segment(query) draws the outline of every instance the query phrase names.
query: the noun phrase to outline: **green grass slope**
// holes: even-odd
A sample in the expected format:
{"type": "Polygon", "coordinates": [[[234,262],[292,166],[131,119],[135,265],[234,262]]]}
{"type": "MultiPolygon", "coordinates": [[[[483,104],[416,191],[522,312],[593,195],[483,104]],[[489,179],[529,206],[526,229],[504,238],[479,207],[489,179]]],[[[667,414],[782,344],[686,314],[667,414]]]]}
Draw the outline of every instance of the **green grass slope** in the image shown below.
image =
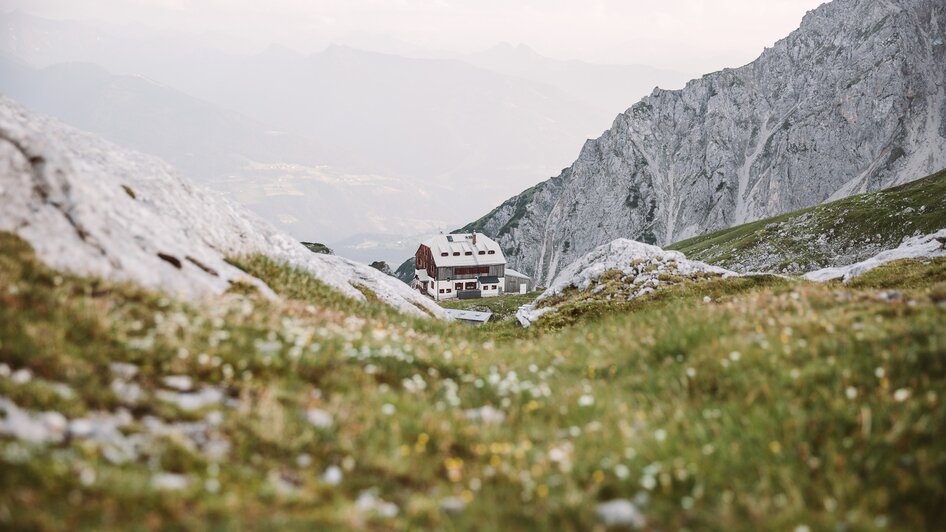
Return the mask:
{"type": "Polygon", "coordinates": [[[466,300],[451,300],[439,303],[445,308],[489,312],[494,313],[490,320],[494,323],[506,320],[513,319],[518,308],[535,300],[541,293],[541,291],[534,291],[524,294],[505,294],[501,296],[466,300]]]}
{"type": "Polygon", "coordinates": [[[699,236],[673,244],[666,248],[683,252],[688,258],[699,260],[737,271],[758,271],[788,273],[801,273],[825,267],[850,264],[870,257],[884,250],[897,247],[905,237],[931,233],[946,227],[946,169],[927,177],[895,188],[854,196],[837,201],[699,236]]]}
{"type": "Polygon", "coordinates": [[[652,529],[928,529],[946,521],[946,319],[946,260],[894,263],[875,270],[861,285],[783,280],[768,284],[716,279],[714,288],[686,283],[653,293],[654,299],[553,330],[473,327],[403,317],[374,303],[348,300],[299,272],[255,256],[234,261],[266,281],[283,299],[270,302],[244,289],[196,306],[130,286],[58,273],[37,262],[28,245],[10,234],[0,236],[0,529],[124,529],[131,528],[588,530],[603,527],[595,509],[601,501],[630,499],[652,529]]]}

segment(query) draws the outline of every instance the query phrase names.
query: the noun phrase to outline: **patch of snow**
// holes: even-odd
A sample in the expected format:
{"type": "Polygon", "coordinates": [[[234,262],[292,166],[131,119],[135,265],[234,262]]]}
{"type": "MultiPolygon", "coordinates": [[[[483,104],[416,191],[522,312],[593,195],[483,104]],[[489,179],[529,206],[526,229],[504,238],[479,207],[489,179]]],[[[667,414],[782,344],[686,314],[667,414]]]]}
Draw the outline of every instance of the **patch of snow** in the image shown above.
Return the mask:
{"type": "Polygon", "coordinates": [[[409,314],[445,317],[442,308],[401,282],[377,270],[337,256],[312,253],[294,239],[230,200],[189,182],[162,160],[118,147],[98,137],[71,128],[52,119],[30,113],[6,97],[0,96],[0,186],[3,190],[0,230],[14,232],[31,244],[40,259],[53,268],[74,273],[127,281],[192,300],[225,292],[234,281],[251,284],[267,297],[276,296],[264,283],[228,263],[225,258],[261,254],[303,270],[349,297],[364,301],[365,297],[354,285],[361,285],[375,293],[381,301],[409,314]]]}
{"type": "Polygon", "coordinates": [[[881,252],[870,258],[847,266],[826,268],[810,272],[804,275],[806,279],[814,281],[826,281],[836,279],[847,281],[883,264],[896,260],[925,258],[946,257],[946,249],[943,248],[946,241],[946,229],[942,229],[937,232],[922,236],[908,238],[897,248],[881,252]]]}

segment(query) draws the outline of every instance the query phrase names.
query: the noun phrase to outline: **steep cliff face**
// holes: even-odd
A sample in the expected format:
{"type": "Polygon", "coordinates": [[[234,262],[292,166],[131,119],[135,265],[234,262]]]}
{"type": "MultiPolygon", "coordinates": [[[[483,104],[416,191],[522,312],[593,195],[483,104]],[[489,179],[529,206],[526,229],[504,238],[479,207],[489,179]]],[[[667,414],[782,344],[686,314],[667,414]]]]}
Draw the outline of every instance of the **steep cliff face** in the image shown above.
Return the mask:
{"type": "Polygon", "coordinates": [[[464,229],[477,229],[497,238],[507,253],[512,266],[534,275],[539,283],[548,283],[560,269],[596,246],[620,237],[661,244],[857,193],[886,187],[922,177],[946,165],[946,4],[939,0],[836,0],[806,14],[800,28],[748,65],[705,75],[677,91],[657,90],[617,117],[609,131],[585,144],[576,162],[559,175],[512,198],[464,229]]]}

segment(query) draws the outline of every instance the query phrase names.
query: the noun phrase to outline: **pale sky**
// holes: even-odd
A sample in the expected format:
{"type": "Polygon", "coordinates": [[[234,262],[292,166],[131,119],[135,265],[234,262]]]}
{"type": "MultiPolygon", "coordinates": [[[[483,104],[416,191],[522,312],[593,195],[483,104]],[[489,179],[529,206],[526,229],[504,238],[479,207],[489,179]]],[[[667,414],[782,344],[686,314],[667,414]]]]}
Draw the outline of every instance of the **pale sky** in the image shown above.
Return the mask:
{"type": "Polygon", "coordinates": [[[139,23],[158,28],[205,34],[219,45],[253,51],[275,42],[304,52],[317,52],[332,42],[369,41],[382,48],[398,41],[433,51],[472,52],[503,42],[527,44],[546,56],[565,59],[579,59],[599,63],[636,63],[701,73],[746,63],[798,26],[805,12],[820,5],[822,0],[0,0],[2,11],[17,9],[49,18],[93,19],[119,23],[139,23]]]}

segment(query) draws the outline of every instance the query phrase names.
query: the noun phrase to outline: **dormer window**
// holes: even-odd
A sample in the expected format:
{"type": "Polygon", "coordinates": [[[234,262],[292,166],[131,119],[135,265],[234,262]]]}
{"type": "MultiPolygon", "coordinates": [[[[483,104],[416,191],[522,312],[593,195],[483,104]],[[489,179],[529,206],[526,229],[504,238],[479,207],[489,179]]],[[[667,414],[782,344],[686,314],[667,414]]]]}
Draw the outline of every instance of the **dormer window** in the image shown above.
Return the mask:
{"type": "Polygon", "coordinates": [[[481,250],[479,252],[478,250],[478,255],[485,255],[486,253],[485,251],[481,250]]]}
{"type": "Polygon", "coordinates": [[[441,255],[443,257],[447,257],[449,254],[446,252],[442,252],[441,255]]]}
{"type": "Polygon", "coordinates": [[[460,252],[453,252],[453,256],[460,256],[460,252]]]}
{"type": "Polygon", "coordinates": [[[494,250],[490,250],[489,249],[488,254],[492,255],[496,253],[495,252],[494,250]]]}
{"type": "Polygon", "coordinates": [[[466,254],[464,255],[468,256],[472,256],[473,253],[470,251],[468,251],[464,253],[466,254]]]}

